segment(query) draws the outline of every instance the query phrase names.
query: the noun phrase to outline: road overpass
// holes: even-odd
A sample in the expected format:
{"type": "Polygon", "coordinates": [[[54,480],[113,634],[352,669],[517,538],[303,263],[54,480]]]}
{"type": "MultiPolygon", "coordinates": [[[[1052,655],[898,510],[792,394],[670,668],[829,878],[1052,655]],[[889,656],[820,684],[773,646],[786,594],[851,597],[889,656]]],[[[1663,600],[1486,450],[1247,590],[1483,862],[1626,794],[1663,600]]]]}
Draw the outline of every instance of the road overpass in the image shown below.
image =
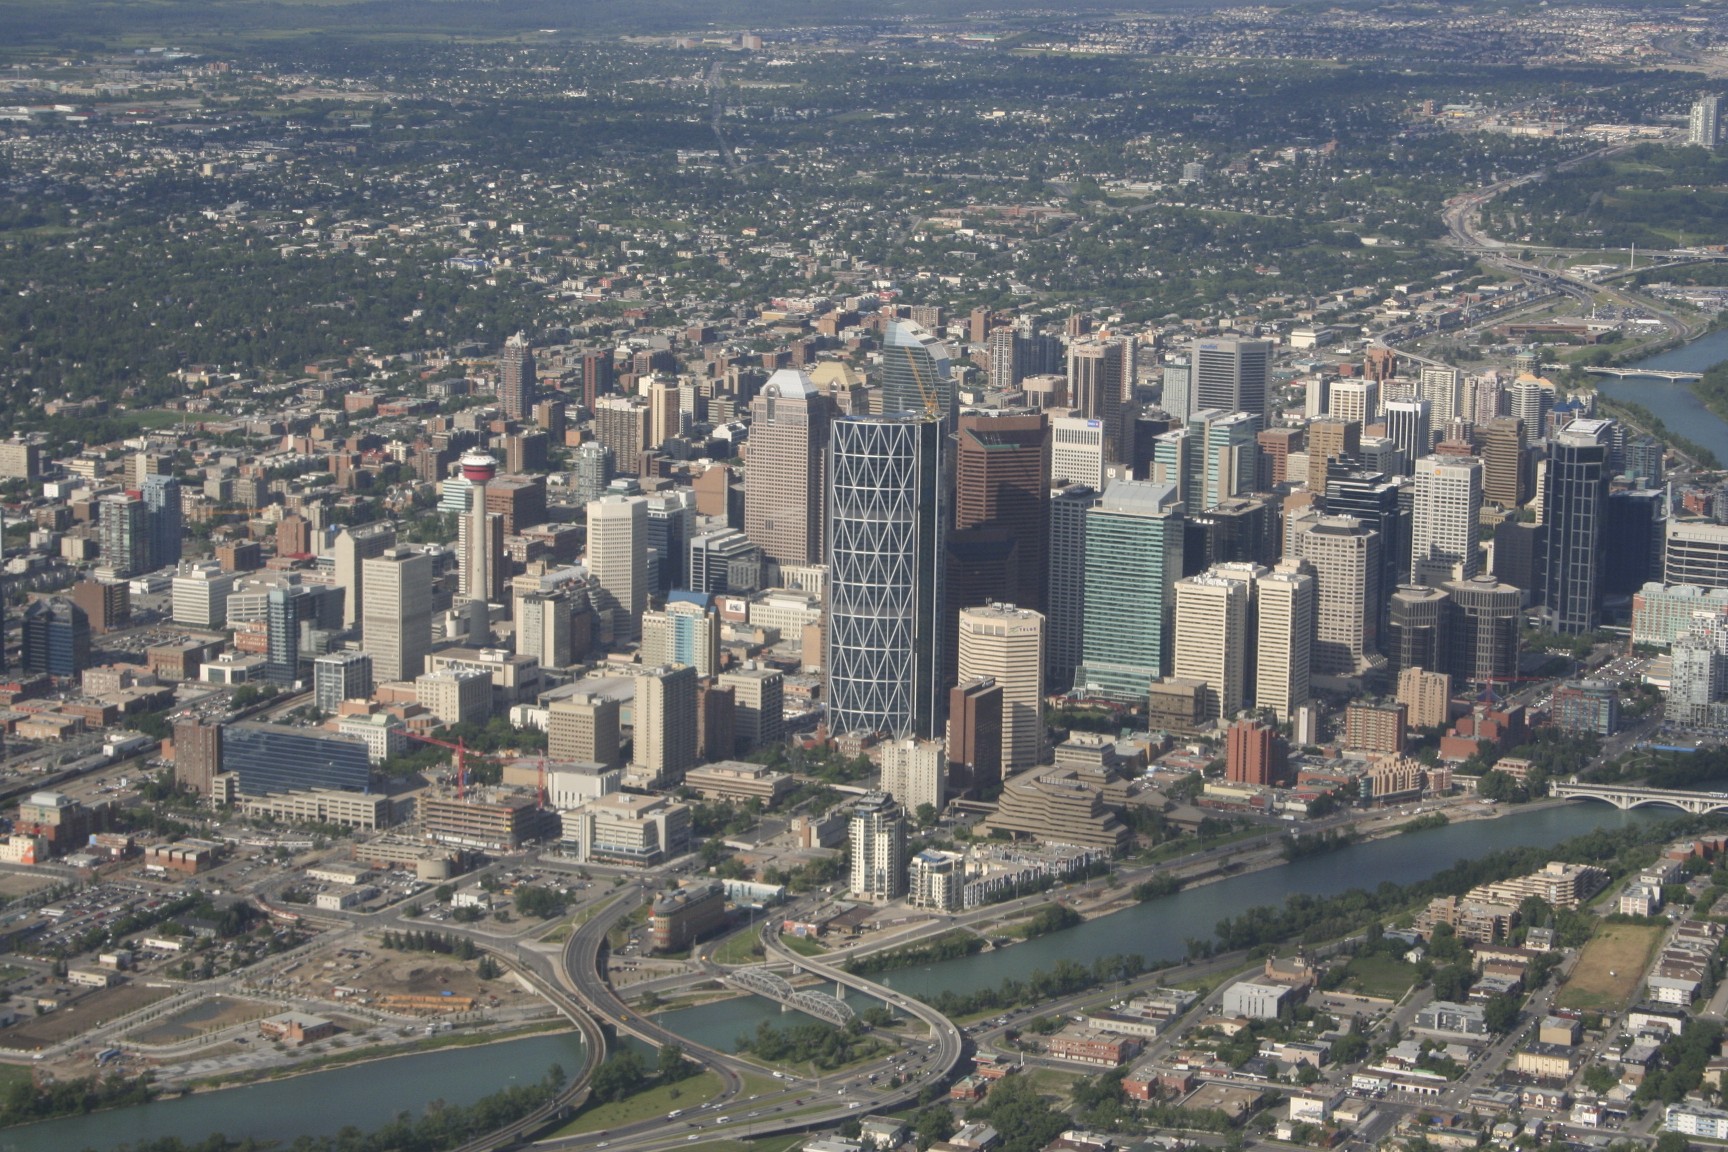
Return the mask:
{"type": "Polygon", "coordinates": [[[1550,794],[1557,798],[1573,798],[1597,800],[1609,803],[1622,810],[1651,805],[1666,805],[1697,815],[1728,809],[1728,794],[1618,785],[1598,785],[1575,783],[1557,783],[1550,786],[1550,794]]]}
{"type": "Polygon", "coordinates": [[[963,1040],[957,1027],[944,1015],[931,1006],[831,964],[795,953],[781,942],[776,925],[771,922],[762,929],[762,941],[767,951],[790,962],[800,969],[874,998],[920,1020],[930,1029],[936,1049],[935,1074],[939,1080],[951,1075],[963,1055],[963,1040]]]}

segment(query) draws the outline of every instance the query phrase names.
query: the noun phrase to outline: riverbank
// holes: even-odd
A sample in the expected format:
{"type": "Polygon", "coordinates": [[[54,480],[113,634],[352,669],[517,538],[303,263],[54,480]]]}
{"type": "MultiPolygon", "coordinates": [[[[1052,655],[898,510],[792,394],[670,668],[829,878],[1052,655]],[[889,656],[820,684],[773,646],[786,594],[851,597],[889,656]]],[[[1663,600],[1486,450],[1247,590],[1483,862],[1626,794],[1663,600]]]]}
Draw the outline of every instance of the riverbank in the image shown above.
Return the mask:
{"type": "Polygon", "coordinates": [[[188,1082],[178,1087],[168,1085],[163,1093],[172,1092],[177,1096],[188,1096],[263,1083],[271,1083],[349,1067],[457,1048],[476,1048],[512,1042],[534,1036],[575,1031],[565,1020],[555,1019],[532,1024],[505,1027],[495,1032],[443,1033],[435,1036],[406,1039],[399,1045],[372,1044],[362,1048],[330,1053],[305,1063],[242,1071],[188,1082]]]}

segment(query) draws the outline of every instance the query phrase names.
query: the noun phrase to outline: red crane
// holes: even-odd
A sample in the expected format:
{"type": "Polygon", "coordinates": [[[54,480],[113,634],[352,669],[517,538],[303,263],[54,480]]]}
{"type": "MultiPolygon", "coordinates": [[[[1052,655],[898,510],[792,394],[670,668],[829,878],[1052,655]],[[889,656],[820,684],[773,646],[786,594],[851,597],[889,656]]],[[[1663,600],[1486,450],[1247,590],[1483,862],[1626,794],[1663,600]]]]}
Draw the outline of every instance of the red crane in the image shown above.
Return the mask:
{"type": "Polygon", "coordinates": [[[461,738],[452,743],[412,731],[407,731],[407,736],[411,739],[446,748],[455,752],[458,772],[458,786],[457,793],[458,799],[465,798],[466,778],[466,761],[467,751],[461,738]]]}

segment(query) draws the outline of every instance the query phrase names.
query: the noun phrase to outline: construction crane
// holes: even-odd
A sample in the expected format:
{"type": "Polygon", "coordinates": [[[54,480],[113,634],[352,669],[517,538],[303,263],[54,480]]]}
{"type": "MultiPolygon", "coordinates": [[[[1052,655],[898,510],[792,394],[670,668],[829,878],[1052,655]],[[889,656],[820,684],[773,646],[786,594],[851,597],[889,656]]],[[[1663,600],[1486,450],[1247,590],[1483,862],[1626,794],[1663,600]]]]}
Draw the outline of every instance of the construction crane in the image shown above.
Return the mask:
{"type": "Polygon", "coordinates": [[[906,346],[904,350],[910,371],[921,398],[926,417],[933,419],[941,415],[938,400],[927,385],[920,369],[912,347],[906,346]]]}
{"type": "Polygon", "coordinates": [[[467,750],[461,736],[453,743],[411,731],[407,731],[406,735],[411,739],[445,748],[455,752],[458,775],[457,798],[461,799],[465,798],[467,773],[466,765],[467,750]]]}

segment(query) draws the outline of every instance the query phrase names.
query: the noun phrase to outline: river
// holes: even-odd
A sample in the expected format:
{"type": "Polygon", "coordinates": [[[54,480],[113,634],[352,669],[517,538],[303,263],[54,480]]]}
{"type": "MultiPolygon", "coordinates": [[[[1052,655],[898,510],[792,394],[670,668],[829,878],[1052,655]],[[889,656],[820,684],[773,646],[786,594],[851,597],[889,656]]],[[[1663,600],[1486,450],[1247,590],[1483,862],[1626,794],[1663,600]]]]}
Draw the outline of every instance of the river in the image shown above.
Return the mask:
{"type": "Polygon", "coordinates": [[[333,1135],[348,1125],[367,1130],[383,1126],[404,1109],[418,1115],[434,1100],[462,1106],[503,1088],[539,1080],[556,1062],[572,1077],[584,1066],[583,1044],[574,1032],[535,1036],[494,1044],[402,1056],[291,1078],[121,1109],[47,1121],[0,1132],[0,1152],[73,1152],[80,1149],[113,1149],[142,1140],[175,1136],[192,1143],[218,1131],[231,1138],[280,1139],[286,1144],[299,1135],[333,1135]]]}
{"type": "MultiPolygon", "coordinates": [[[[1085,963],[1107,954],[1138,952],[1151,961],[1179,962],[1189,937],[1210,937],[1217,920],[1297,894],[1330,895],[1368,884],[1420,881],[1460,860],[1508,847],[1550,845],[1592,830],[1674,817],[1669,809],[1642,809],[1624,813],[1603,804],[1579,802],[1461,823],[1375,841],[1183,891],[1053,935],[969,958],[888,973],[879,980],[913,996],[949,989],[967,990],[1052,967],[1062,957],[1085,963]]],[[[140,1139],[176,1136],[191,1142],[218,1130],[233,1138],[330,1134],[345,1126],[376,1127],[404,1109],[419,1112],[432,1099],[464,1104],[505,1085],[538,1079],[554,1061],[573,1071],[581,1065],[581,1041],[567,1035],[539,1036],[489,1046],[399,1057],[296,1078],[97,1114],[62,1119],[0,1132],[0,1152],[59,1152],[87,1148],[109,1150],[140,1139]]],[[[698,1043],[728,1051],[763,1019],[780,1019],[779,1006],[752,996],[661,1014],[657,1022],[698,1043]]]]}
{"type": "MultiPolygon", "coordinates": [[[[1641,405],[1662,420],[1669,430],[1711,451],[1719,460],[1728,465],[1728,424],[1706,407],[1689,384],[1657,378],[1621,377],[1598,377],[1595,385],[1611,398],[1641,405]]],[[[1728,359],[1728,329],[1722,329],[1675,349],[1627,366],[1633,368],[1703,372],[1728,359]]]]}
{"type": "MultiPolygon", "coordinates": [[[[1061,932],[999,950],[874,977],[878,981],[915,997],[950,989],[968,990],[994,984],[1009,976],[1024,978],[1065,958],[1085,964],[1105,955],[1137,952],[1152,961],[1178,962],[1184,958],[1188,938],[1210,938],[1218,921],[1259,905],[1276,904],[1295,894],[1330,895],[1387,881],[1403,884],[1424,879],[1462,859],[1474,858],[1500,848],[1550,845],[1594,829],[1674,817],[1670,809],[1639,809],[1625,814],[1604,804],[1570,804],[1508,814],[1497,819],[1464,822],[1366,843],[1185,890],[1061,932]]],[[[656,1018],[666,1028],[710,1047],[733,1051],[735,1038],[778,1010],[764,1001],[727,1001],[664,1014],[656,1018]]]]}

